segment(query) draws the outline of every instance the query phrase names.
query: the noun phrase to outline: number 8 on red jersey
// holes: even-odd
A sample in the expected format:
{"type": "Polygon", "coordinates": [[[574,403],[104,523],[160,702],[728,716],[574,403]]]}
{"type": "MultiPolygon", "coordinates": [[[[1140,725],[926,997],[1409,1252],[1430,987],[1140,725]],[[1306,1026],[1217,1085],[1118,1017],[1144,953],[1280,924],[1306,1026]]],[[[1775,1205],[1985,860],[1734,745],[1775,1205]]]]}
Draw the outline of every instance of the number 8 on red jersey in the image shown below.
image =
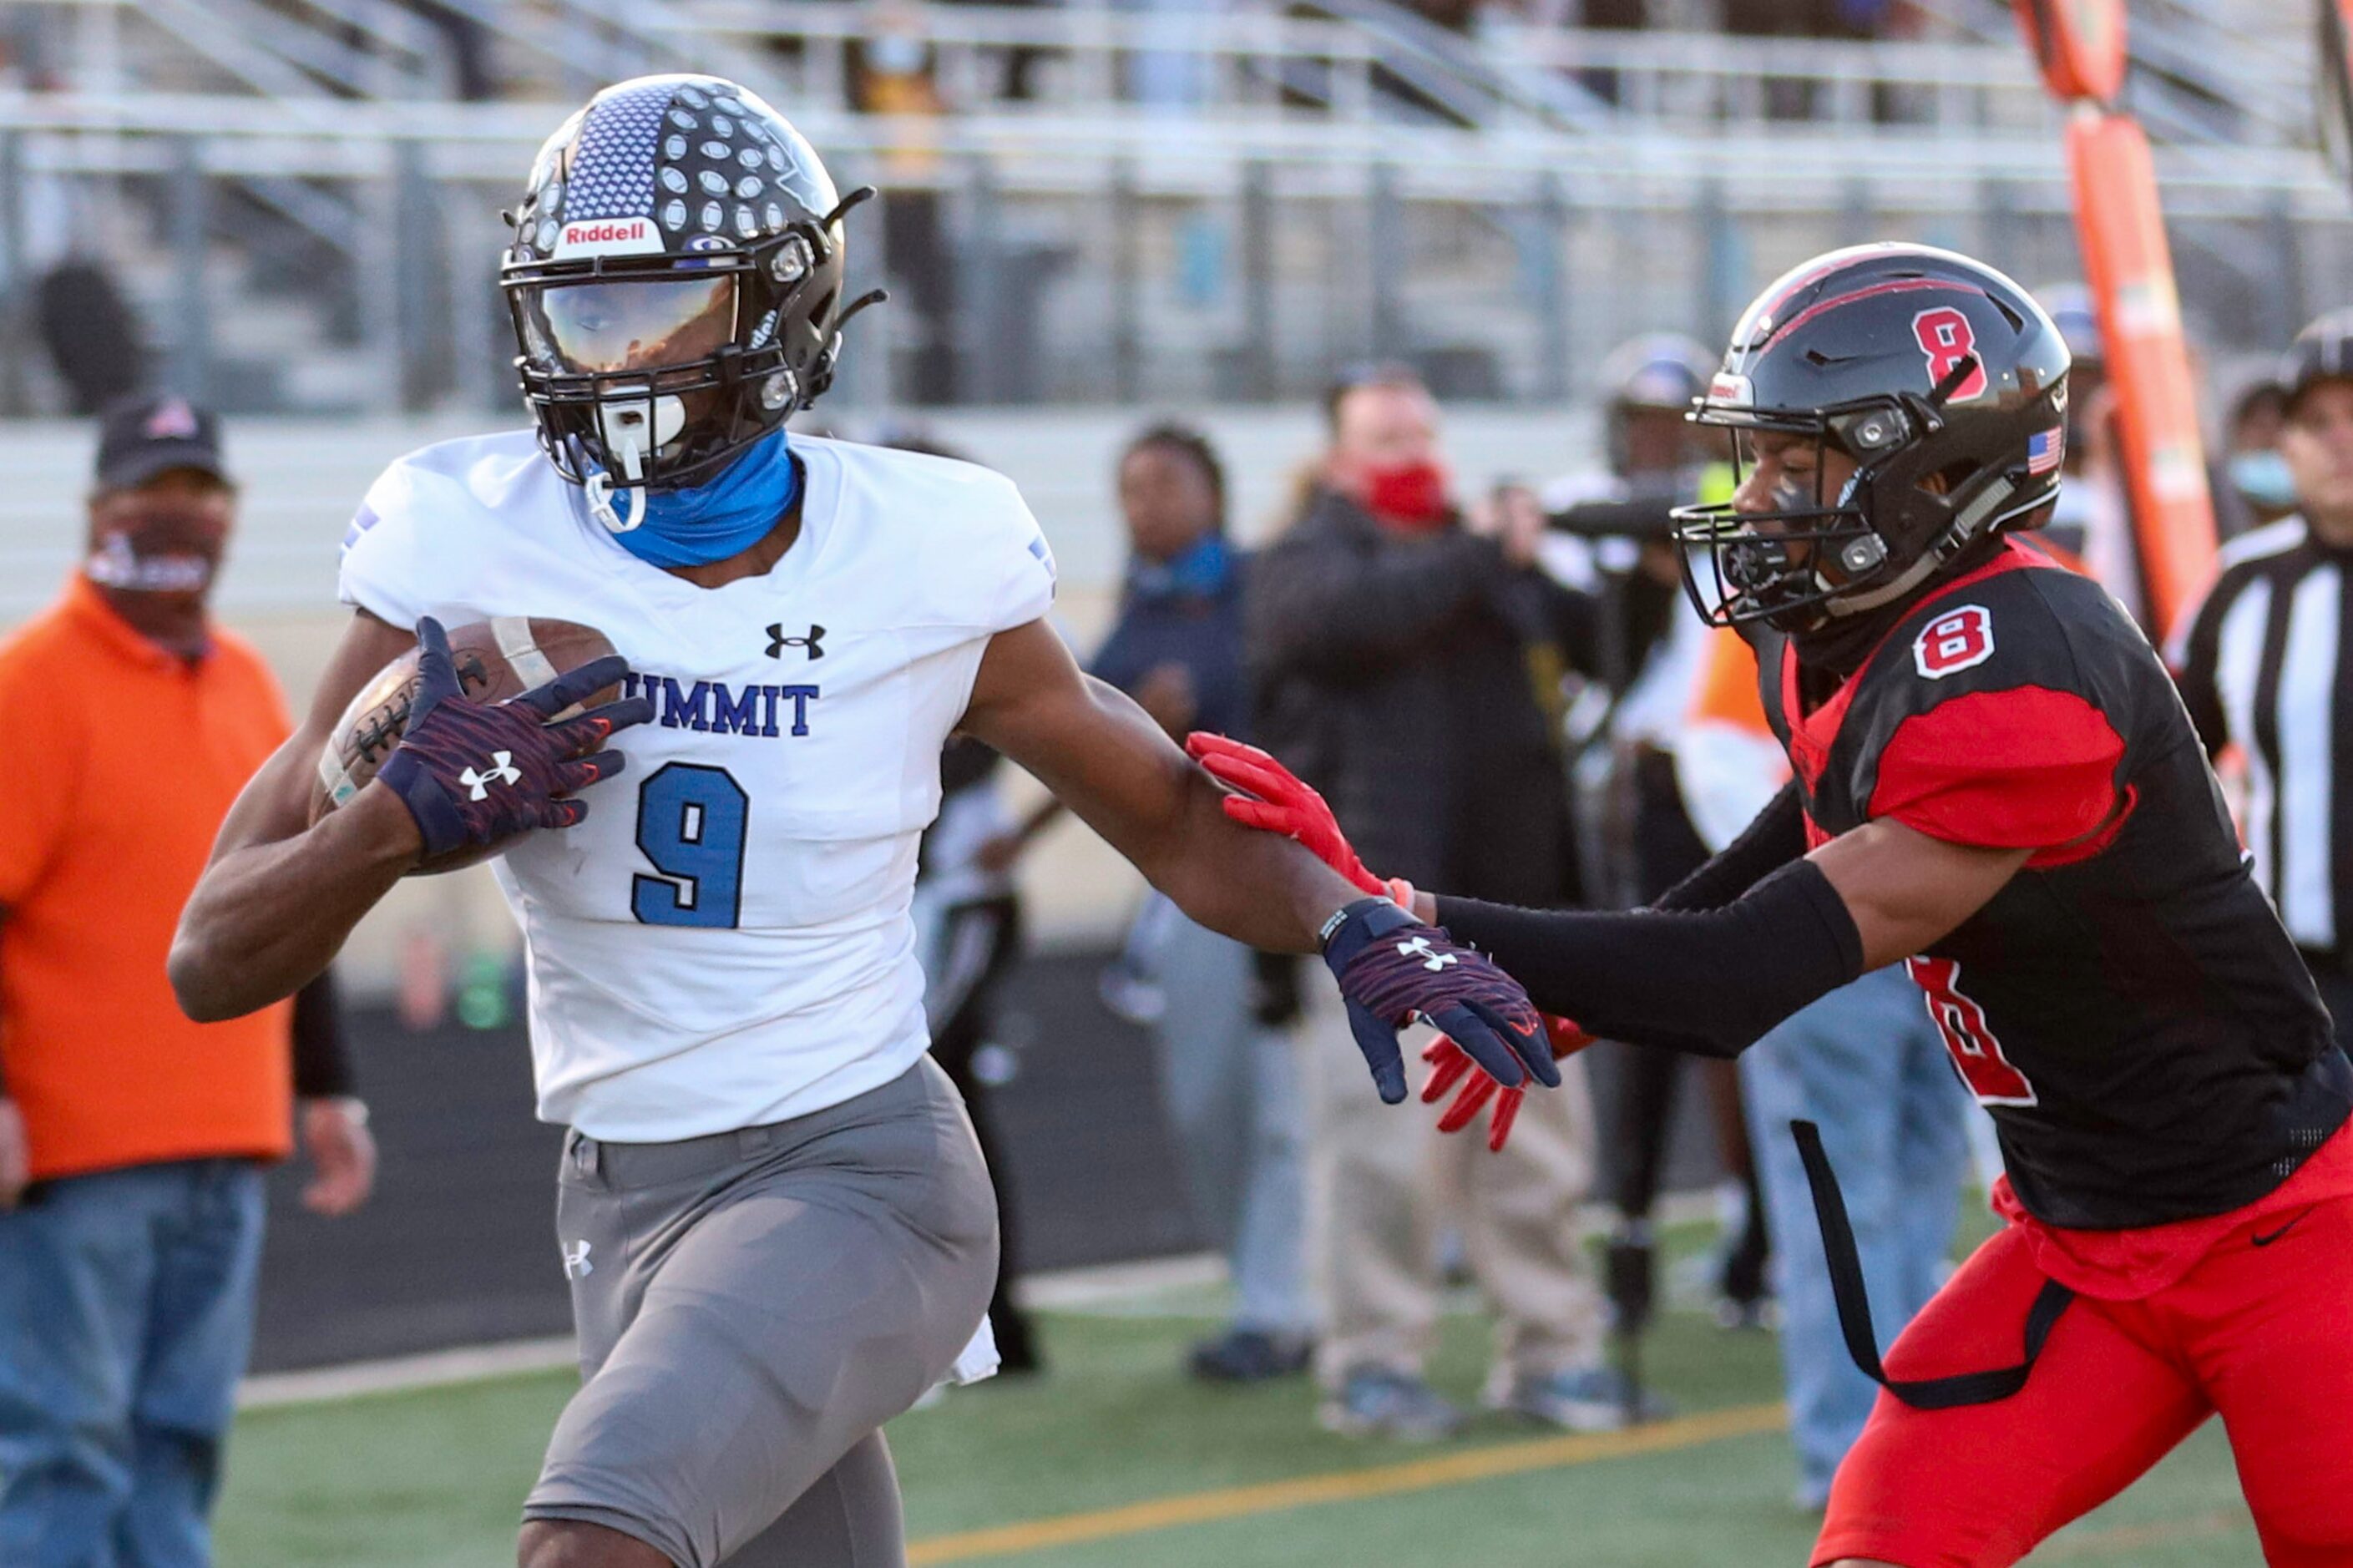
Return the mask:
{"type": "Polygon", "coordinates": [[[1990,614],[1981,605],[1965,605],[1946,612],[1928,623],[1915,638],[1913,647],[1915,668],[1922,677],[1937,680],[1984,663],[1995,652],[1990,614]]]}
{"type": "Polygon", "coordinates": [[[1981,1103],[1991,1105],[2034,1105],[2040,1101],[2031,1082],[2006,1058],[1979,1005],[1958,990],[1959,964],[1956,960],[1917,956],[1906,960],[1907,971],[1925,994],[1926,1005],[1962,1079],[1981,1103]]]}

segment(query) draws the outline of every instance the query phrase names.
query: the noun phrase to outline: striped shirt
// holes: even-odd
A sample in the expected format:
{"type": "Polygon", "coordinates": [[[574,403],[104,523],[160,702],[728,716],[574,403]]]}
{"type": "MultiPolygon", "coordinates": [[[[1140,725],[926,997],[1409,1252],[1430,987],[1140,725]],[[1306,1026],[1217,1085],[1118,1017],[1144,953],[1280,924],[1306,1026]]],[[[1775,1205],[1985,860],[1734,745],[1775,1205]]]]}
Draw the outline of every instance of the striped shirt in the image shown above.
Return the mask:
{"type": "Polygon", "coordinates": [[[2211,754],[2235,744],[2246,757],[2248,784],[2243,829],[2256,874],[2298,946],[2332,955],[2353,942],[2353,785],[2342,770],[2353,765],[2353,744],[2341,743],[2353,687],[2353,550],[2335,550],[2313,539],[2302,520],[2291,518],[2238,537],[2222,549],[2220,575],[2202,604],[2184,616],[2168,652],[2188,710],[2211,754]]]}

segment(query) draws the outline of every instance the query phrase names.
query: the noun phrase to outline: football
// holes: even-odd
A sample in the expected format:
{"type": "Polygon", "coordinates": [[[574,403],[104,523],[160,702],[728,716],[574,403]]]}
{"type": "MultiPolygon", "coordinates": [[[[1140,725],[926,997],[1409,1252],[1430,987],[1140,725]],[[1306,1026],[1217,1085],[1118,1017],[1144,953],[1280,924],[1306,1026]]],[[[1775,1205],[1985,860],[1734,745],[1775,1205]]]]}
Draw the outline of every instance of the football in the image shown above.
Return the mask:
{"type": "MultiPolygon", "coordinates": [[[[561,620],[505,616],[448,628],[448,637],[461,691],[470,701],[501,702],[615,651],[608,638],[595,628],[561,620]]],[[[321,753],[309,816],[312,825],[351,798],[370,781],[401,739],[418,683],[419,650],[413,648],[387,664],[355,694],[337,721],[332,739],[321,753]]],[[[410,875],[442,873],[489,858],[495,850],[471,847],[421,863],[410,875]]],[[[617,699],[617,686],[599,691],[562,716],[617,699]]]]}

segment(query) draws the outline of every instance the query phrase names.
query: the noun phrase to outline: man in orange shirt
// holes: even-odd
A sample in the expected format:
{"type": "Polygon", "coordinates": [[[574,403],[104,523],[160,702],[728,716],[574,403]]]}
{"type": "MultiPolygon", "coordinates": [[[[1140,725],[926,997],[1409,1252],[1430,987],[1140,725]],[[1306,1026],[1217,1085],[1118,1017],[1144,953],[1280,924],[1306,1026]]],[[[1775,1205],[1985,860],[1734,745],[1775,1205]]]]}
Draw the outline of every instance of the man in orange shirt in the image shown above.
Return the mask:
{"type": "Polygon", "coordinates": [[[264,1208],[261,1166],[289,1153],[295,1100],[317,1178],[304,1197],[314,1211],[342,1215],[365,1199],[375,1167],[363,1106],[350,1095],[332,995],[323,979],[291,1003],[225,1024],[191,1024],[174,1004],[164,966],[177,917],[241,783],[290,732],[282,698],[256,652],[210,623],[206,605],[236,510],[212,416],[168,396],[116,408],[103,423],[87,556],[58,603],[0,646],[0,1563],[14,1568],[195,1568],[209,1561],[208,1519],[222,1441],[251,1335],[264,1208]]]}

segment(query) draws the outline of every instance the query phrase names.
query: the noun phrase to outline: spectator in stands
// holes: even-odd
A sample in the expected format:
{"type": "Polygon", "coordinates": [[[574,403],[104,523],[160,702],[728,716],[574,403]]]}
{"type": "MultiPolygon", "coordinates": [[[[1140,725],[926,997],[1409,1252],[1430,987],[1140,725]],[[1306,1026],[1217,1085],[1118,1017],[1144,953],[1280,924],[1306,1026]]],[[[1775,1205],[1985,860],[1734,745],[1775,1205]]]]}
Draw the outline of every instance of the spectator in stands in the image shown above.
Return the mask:
{"type": "MultiPolygon", "coordinates": [[[[1535,570],[1542,516],[1534,506],[1485,510],[1475,533],[1450,498],[1432,398],[1409,371],[1377,366],[1341,380],[1325,399],[1328,442],[1287,531],[1253,561],[1246,612],[1261,742],[1325,795],[1360,852],[1384,874],[1524,905],[1560,905],[1577,894],[1557,701],[1565,663],[1592,668],[1591,606],[1535,570]]],[[[1550,1424],[1585,1429],[1622,1420],[1623,1385],[1601,1363],[1602,1306],[1576,1239],[1576,1208],[1592,1179],[1593,1130],[1581,1063],[1566,1062],[1561,1089],[1530,1096],[1505,1152],[1492,1156],[1476,1138],[1440,1139],[1428,1117],[1400,1117],[1361,1093],[1362,1062],[1329,988],[1311,986],[1309,1098],[1317,1113],[1311,1150],[1312,1235],[1328,1314],[1318,1360],[1324,1424],[1341,1431],[1430,1438],[1456,1429],[1461,1415],[1422,1378],[1440,1299],[1434,1237],[1442,1221],[1459,1231],[1470,1269],[1499,1318],[1489,1403],[1550,1424]]]]}
{"type": "Polygon", "coordinates": [[[959,289],[944,195],[931,184],[941,163],[935,123],[945,109],[936,80],[934,51],[921,6],[903,0],[885,0],[875,7],[865,37],[853,52],[852,100],[860,112],[882,117],[891,131],[883,149],[882,249],[893,283],[921,321],[909,359],[908,382],[898,394],[916,405],[944,405],[956,401],[959,390],[959,289]]]}
{"type": "MultiPolygon", "coordinates": [[[[1000,1356],[998,1374],[1018,1376],[1043,1370],[1042,1352],[1031,1321],[1014,1298],[1018,1259],[1010,1170],[994,1102],[1005,1077],[989,1067],[999,994],[1020,958],[1023,911],[1012,873],[1019,845],[1008,843],[1012,824],[996,785],[1002,756],[977,741],[957,736],[947,744],[941,760],[942,800],[937,816],[922,837],[913,909],[917,952],[926,977],[923,1002],[933,1056],[962,1094],[987,1166],[999,1215],[999,1272],[987,1315],[1000,1356]]],[[[875,444],[962,461],[973,458],[919,427],[892,426],[876,432],[875,444]]]]}
{"type": "Polygon", "coordinates": [[[74,414],[93,415],[132,395],[144,382],[147,358],[137,317],[111,266],[86,256],[71,254],[40,277],[36,292],[36,316],[39,335],[69,394],[74,414]]]}
{"type": "Polygon", "coordinates": [[[942,800],[937,816],[922,838],[913,906],[917,950],[925,973],[924,1005],[933,1057],[954,1081],[965,1103],[997,1194],[1001,1266],[987,1315],[1000,1355],[999,1375],[1018,1375],[1041,1371],[1043,1360],[1031,1322],[1015,1300],[1015,1214],[1008,1163],[993,1105],[994,1090],[1007,1077],[990,1067],[991,1052],[1003,1052],[992,1038],[1002,984],[1019,961],[1022,910],[1008,861],[988,853],[1011,826],[995,784],[1002,757],[979,741],[961,736],[951,741],[941,758],[942,800]]]}
{"type": "Polygon", "coordinates": [[[291,730],[280,692],[256,652],[210,622],[206,602],[236,513],[212,416],[170,396],[119,407],[105,418],[89,514],[88,557],[60,602],[0,647],[0,1561],[14,1568],[195,1568],[209,1560],[208,1523],[234,1394],[250,1343],[263,1219],[262,1165],[286,1155],[295,1117],[317,1173],[304,1202],[326,1215],[349,1213],[369,1192],[375,1156],[344,1063],[332,992],[323,976],[294,1001],[227,1024],[194,1025],[179,1012],[164,975],[176,916],[242,784],[291,730]]]}
{"type": "Polygon", "coordinates": [[[2281,447],[2286,422],[2286,394],[2277,382],[2265,375],[2242,390],[2232,403],[2225,423],[2224,464],[2228,490],[2246,515],[2237,527],[2225,526],[2218,507],[2218,530],[2226,540],[2253,526],[2274,522],[2293,513],[2296,509],[2295,480],[2281,447]]]}
{"type": "MultiPolygon", "coordinates": [[[[1773,1244],[1781,1313],[1779,1334],[1792,1438],[1799,1465],[1795,1502],[1808,1511],[1824,1507],[1834,1473],[1868,1418],[1879,1390],[1853,1363],[1845,1347],[1807,1180],[1788,1123],[1814,1121],[1842,1184],[1883,1353],[1943,1282],[1957,1218],[1959,1188],[1968,1163],[1968,1119],[1979,1116],[1957,1083],[1945,1042],[1914,983],[1900,966],[1869,974],[1792,1016],[1741,1056],[1738,1065],[1773,1244]]],[[[1788,781],[1788,763],[1766,726],[1754,654],[1732,632],[1710,635],[1675,765],[1694,823],[1712,853],[1724,849],[1788,781]]]]}
{"type": "MultiPolygon", "coordinates": [[[[1672,334],[1645,334],[1617,346],[1601,366],[1607,466],[1561,477],[1545,487],[1541,499],[1554,526],[1546,548],[1559,559],[1555,576],[1592,586],[1611,634],[1599,639],[1604,684],[1610,697],[1600,732],[1588,738],[1577,773],[1597,834],[1587,893],[1609,908],[1647,904],[1697,868],[1711,853],[1694,826],[1676,778],[1675,750],[1686,719],[1694,669],[1708,634],[1685,601],[1670,509],[1729,494],[1730,474],[1685,417],[1715,371],[1717,360],[1696,342],[1672,334]]],[[[1651,1213],[1662,1184],[1673,1109],[1686,1070],[1703,1077],[1729,1184],[1727,1244],[1715,1273],[1720,1317],[1728,1325],[1754,1326],[1763,1320],[1767,1241],[1734,1063],[1702,1063],[1695,1070],[1672,1053],[1610,1047],[1612,1193],[1623,1217],[1608,1252],[1613,1317],[1622,1335],[1641,1331],[1653,1290],[1651,1213]]]]}
{"type": "MultiPolygon", "coordinates": [[[[1234,1318],[1221,1333],[1191,1348],[1189,1372],[1207,1382],[1254,1382],[1305,1370],[1315,1319],[1307,1283],[1304,1231],[1304,1136],[1293,1042],[1281,1029],[1293,988],[1291,960],[1267,958],[1187,920],[1160,894],[1148,893],[1124,962],[1146,971],[1153,990],[1175,1004],[1146,1010],[1155,1036],[1161,1091],[1198,1221],[1228,1259],[1237,1300],[1234,1318]]],[[[1242,647],[1242,563],[1227,542],[1225,472],[1209,442],[1191,427],[1167,423],[1143,430],[1122,453],[1116,486],[1131,548],[1119,619],[1091,665],[1095,676],[1124,690],[1175,739],[1198,728],[1246,737],[1250,721],[1242,647]]],[[[1024,825],[1025,838],[1053,814],[1048,805],[1024,825]]]]}
{"type": "Polygon", "coordinates": [[[1866,39],[1876,37],[1896,13],[1905,8],[1892,0],[1725,0],[1724,12],[1725,31],[1744,35],[1866,39]]]}

